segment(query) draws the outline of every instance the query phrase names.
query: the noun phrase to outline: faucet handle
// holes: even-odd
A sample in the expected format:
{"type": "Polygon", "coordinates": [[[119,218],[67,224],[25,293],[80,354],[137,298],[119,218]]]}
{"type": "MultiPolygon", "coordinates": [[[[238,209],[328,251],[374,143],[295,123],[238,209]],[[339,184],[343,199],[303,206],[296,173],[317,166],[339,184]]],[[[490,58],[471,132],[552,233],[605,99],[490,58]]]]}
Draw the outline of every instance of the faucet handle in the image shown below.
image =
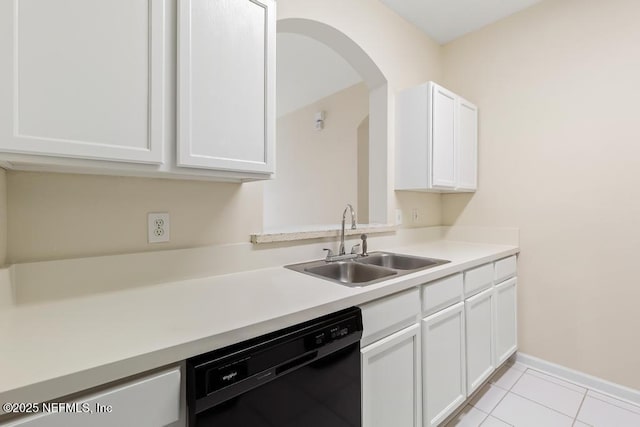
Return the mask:
{"type": "Polygon", "coordinates": [[[360,249],[361,245],[359,243],[353,246],[352,246],[351,250],[351,254],[357,254],[359,249],[360,249]]]}
{"type": "Polygon", "coordinates": [[[328,260],[332,257],[334,256],[333,251],[331,249],[327,248],[323,248],[323,251],[327,251],[327,254],[326,259],[328,260]]]}
{"type": "Polygon", "coordinates": [[[361,236],[362,242],[362,256],[368,256],[368,252],[367,235],[363,233],[361,236]]]}

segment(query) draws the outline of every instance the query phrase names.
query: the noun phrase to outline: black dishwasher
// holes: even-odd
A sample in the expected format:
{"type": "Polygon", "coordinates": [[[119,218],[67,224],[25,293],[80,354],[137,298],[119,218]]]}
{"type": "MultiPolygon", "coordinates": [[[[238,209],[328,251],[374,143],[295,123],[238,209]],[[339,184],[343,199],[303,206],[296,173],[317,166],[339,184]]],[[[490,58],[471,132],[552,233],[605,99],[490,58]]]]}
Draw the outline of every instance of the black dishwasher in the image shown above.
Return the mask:
{"type": "Polygon", "coordinates": [[[360,341],[362,334],[362,319],[360,309],[354,307],[188,359],[187,364],[187,386],[188,426],[195,427],[361,427],[361,388],[360,341]]]}

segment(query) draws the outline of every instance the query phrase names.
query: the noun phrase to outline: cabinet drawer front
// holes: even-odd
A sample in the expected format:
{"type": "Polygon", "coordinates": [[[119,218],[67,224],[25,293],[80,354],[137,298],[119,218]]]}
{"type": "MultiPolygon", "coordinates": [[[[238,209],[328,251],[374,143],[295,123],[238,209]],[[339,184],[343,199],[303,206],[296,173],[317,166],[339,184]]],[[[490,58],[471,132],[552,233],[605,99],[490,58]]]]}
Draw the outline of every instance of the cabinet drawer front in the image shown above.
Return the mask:
{"type": "Polygon", "coordinates": [[[495,262],[495,283],[498,283],[516,275],[516,255],[506,258],[502,259],[495,262]]]}
{"type": "Polygon", "coordinates": [[[485,265],[478,267],[472,269],[464,272],[464,290],[465,298],[483,290],[488,288],[493,284],[494,272],[493,264],[485,264],[485,265]]]}
{"type": "Polygon", "coordinates": [[[361,307],[362,311],[364,332],[361,342],[361,348],[372,343],[401,329],[416,323],[420,310],[419,289],[411,289],[411,290],[375,301],[367,304],[361,307]]]}
{"type": "Polygon", "coordinates": [[[54,412],[48,412],[21,419],[13,423],[9,423],[6,427],[83,427],[89,425],[96,427],[135,425],[139,427],[150,427],[163,426],[178,421],[180,409],[180,370],[177,368],[157,374],[112,388],[74,401],[78,403],[81,411],[86,404],[94,413],[54,412]],[[96,404],[101,406],[111,405],[112,412],[98,412],[96,404]]]}
{"type": "Polygon", "coordinates": [[[422,288],[422,307],[423,315],[427,316],[440,310],[450,306],[462,300],[463,292],[463,275],[460,273],[426,284],[422,288]]]}

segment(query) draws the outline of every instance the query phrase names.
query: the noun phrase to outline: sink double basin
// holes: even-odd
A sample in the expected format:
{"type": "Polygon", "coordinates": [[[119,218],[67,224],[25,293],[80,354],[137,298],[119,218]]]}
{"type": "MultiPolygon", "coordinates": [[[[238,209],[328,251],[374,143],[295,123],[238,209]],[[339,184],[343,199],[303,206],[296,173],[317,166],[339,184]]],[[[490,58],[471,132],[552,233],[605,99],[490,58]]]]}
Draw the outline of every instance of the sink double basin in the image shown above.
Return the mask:
{"type": "Polygon", "coordinates": [[[351,260],[328,262],[324,260],[303,263],[285,266],[285,267],[295,271],[329,280],[349,287],[364,287],[391,278],[451,262],[446,260],[413,256],[386,252],[373,252],[366,256],[359,256],[351,260]]]}

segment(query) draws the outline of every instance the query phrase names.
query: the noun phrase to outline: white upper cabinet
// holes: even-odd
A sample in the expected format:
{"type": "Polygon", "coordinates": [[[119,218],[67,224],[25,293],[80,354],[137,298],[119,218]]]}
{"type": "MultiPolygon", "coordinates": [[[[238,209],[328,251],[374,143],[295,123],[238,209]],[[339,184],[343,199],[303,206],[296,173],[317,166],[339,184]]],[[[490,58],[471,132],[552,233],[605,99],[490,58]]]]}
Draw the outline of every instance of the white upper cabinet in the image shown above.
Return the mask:
{"type": "Polygon", "coordinates": [[[275,37],[276,21],[275,0],[106,0],[2,0],[0,4],[0,164],[8,169],[234,181],[268,179],[275,170],[275,37]]]}
{"type": "Polygon", "coordinates": [[[458,166],[456,167],[457,177],[457,190],[462,191],[475,191],[477,188],[477,169],[478,161],[477,157],[478,125],[478,111],[475,105],[459,97],[458,108],[458,129],[457,160],[458,166]]]}
{"type": "Polygon", "coordinates": [[[274,74],[275,70],[275,6],[272,0],[180,0],[178,34],[178,137],[177,164],[182,167],[270,173],[274,171],[275,110],[274,106],[275,94],[274,74]]]}
{"type": "Polygon", "coordinates": [[[160,164],[163,160],[164,45],[165,0],[5,0],[0,6],[0,139],[0,152],[127,162],[160,164]]]}
{"type": "Polygon", "coordinates": [[[460,192],[475,191],[477,187],[477,107],[450,91],[432,82],[429,82],[400,92],[396,100],[396,169],[395,190],[405,190],[447,192],[460,192]]]}
{"type": "Polygon", "coordinates": [[[433,188],[454,189],[456,185],[456,170],[455,165],[456,161],[455,128],[456,106],[456,95],[449,91],[437,85],[433,85],[430,90],[431,100],[431,138],[427,138],[428,153],[432,155],[431,170],[431,185],[433,188]]]}

